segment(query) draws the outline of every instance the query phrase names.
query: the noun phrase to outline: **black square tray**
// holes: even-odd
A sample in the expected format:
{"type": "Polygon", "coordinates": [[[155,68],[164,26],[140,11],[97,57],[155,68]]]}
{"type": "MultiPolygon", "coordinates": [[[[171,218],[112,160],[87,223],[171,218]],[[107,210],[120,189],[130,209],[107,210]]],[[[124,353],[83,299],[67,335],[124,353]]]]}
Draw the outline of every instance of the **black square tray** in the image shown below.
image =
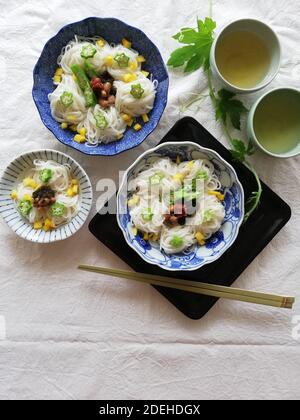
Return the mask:
{"type": "MultiPolygon", "coordinates": [[[[268,187],[264,183],[261,204],[256,212],[241,229],[238,238],[232,247],[217,261],[194,272],[168,272],[147,263],[128,246],[117,223],[115,215],[103,215],[97,214],[91,222],[89,226],[91,233],[136,271],[171,277],[182,278],[209,283],[215,283],[227,286],[231,286],[234,282],[286,224],[291,216],[291,209],[285,202],[268,187]]],[[[245,166],[232,160],[230,152],[221,144],[202,126],[194,118],[186,117],[176,123],[169,133],[165,136],[161,143],[171,141],[192,141],[217,152],[234,167],[245,191],[245,199],[247,200],[256,187],[253,175],[245,166]]],[[[217,299],[185,292],[159,287],[154,287],[189,318],[197,320],[202,318],[212,307],[216,303],[217,299]]],[[[116,196],[111,199],[116,202],[116,196]]]]}

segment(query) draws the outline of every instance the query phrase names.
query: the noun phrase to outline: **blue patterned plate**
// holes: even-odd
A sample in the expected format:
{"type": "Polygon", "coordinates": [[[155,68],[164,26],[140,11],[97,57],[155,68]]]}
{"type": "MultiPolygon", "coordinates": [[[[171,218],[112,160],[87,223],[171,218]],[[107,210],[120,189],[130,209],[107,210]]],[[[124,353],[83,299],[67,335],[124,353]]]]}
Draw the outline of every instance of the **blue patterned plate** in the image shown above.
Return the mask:
{"type": "Polygon", "coordinates": [[[91,17],[82,21],[70,24],[64,27],[51,39],[47,42],[37,63],[34,69],[33,75],[34,81],[33,92],[33,98],[39,112],[41,119],[44,124],[54,135],[60,142],[77,150],[88,155],[111,156],[116,155],[133,148],[139,146],[156,127],[158,125],[167,103],[169,81],[167,71],[161,55],[158,49],[146,35],[140,30],[126,24],[119,20],[112,18],[103,18],[91,17]],[[55,88],[52,79],[57,66],[57,59],[60,54],[62,49],[67,43],[73,39],[75,35],[89,37],[97,35],[101,36],[111,43],[119,43],[123,37],[132,41],[134,47],[140,54],[144,55],[147,61],[145,66],[145,70],[149,71],[159,83],[154,107],[150,115],[150,120],[138,133],[132,129],[128,129],[121,140],[106,145],[102,143],[96,147],[92,147],[85,144],[78,144],[73,140],[74,134],[70,131],[61,129],[60,125],[52,118],[48,98],[48,94],[52,92],[55,88]]]}
{"type": "Polygon", "coordinates": [[[117,201],[117,220],[120,227],[129,246],[135,250],[145,261],[169,271],[192,271],[200,268],[219,259],[234,243],[238,235],[239,230],[244,218],[244,191],[235,171],[230,164],[229,164],[214,151],[209,149],[204,148],[195,143],[188,142],[176,143],[169,142],[161,145],[154,149],[145,152],[126,172],[119,190],[117,201]],[[205,158],[211,161],[215,167],[215,171],[221,182],[225,196],[225,207],[226,213],[225,220],[220,231],[215,234],[205,245],[201,247],[197,245],[183,253],[175,255],[168,255],[161,251],[158,244],[150,243],[145,241],[139,236],[135,236],[132,228],[130,216],[127,205],[127,186],[131,179],[137,176],[154,158],[165,157],[169,157],[174,160],[180,155],[181,161],[187,161],[205,158]]]}
{"type": "Polygon", "coordinates": [[[0,213],[4,220],[15,233],[22,238],[37,243],[47,243],[60,241],[68,238],[75,234],[84,224],[90,212],[92,203],[92,187],[88,176],[79,164],[70,157],[60,152],[53,150],[39,150],[37,151],[29,152],[16,158],[13,162],[11,162],[4,172],[0,180],[0,213]],[[79,180],[81,199],[81,208],[77,215],[68,223],[52,231],[46,232],[42,230],[34,230],[31,224],[20,215],[13,200],[11,199],[10,194],[16,187],[16,185],[23,177],[24,172],[33,167],[33,161],[37,159],[42,160],[52,160],[61,164],[67,164],[71,167],[73,176],[79,180]]]}

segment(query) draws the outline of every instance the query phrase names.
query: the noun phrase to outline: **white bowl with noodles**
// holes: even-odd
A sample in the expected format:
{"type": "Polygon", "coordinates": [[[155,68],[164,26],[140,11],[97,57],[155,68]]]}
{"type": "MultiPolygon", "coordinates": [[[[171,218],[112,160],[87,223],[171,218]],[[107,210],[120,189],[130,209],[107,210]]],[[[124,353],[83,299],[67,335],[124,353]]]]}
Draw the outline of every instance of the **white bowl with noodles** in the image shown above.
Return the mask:
{"type": "Polygon", "coordinates": [[[0,178],[0,214],[9,227],[21,238],[36,243],[51,243],[67,239],[75,234],[84,224],[90,212],[92,204],[92,187],[88,176],[82,167],[74,160],[66,154],[53,150],[35,150],[34,151],[23,154],[14,159],[7,167],[0,178]],[[40,207],[44,204],[36,199],[44,197],[33,193],[48,185],[48,192],[54,192],[52,206],[56,206],[56,212],[50,206],[40,207]],[[49,177],[41,179],[39,174],[39,186],[32,176],[36,177],[35,173],[40,167],[40,172],[44,167],[49,168],[53,178],[53,186],[49,177]],[[35,220],[29,215],[35,210],[35,220]],[[57,225],[47,215],[51,213],[57,225]],[[75,201],[68,201],[68,197],[73,197],[75,201]],[[72,185],[77,185],[72,191],[72,185]],[[57,192],[54,188],[56,182],[57,192]],[[65,204],[58,203],[59,200],[65,204]]]}
{"type": "MultiPolygon", "coordinates": [[[[204,148],[194,142],[168,142],[144,153],[135,162],[126,172],[120,186],[117,198],[117,221],[127,243],[139,256],[147,262],[168,271],[194,271],[217,260],[234,244],[244,219],[244,191],[235,171],[231,165],[222,158],[219,154],[212,150],[204,148]],[[136,184],[137,177],[146,170],[151,171],[158,161],[166,158],[171,159],[171,168],[177,160],[183,163],[193,161],[200,165],[203,160],[210,169],[212,175],[218,184],[215,193],[219,194],[220,200],[224,206],[222,220],[216,231],[200,245],[201,241],[195,241],[187,248],[180,252],[171,254],[166,252],[162,244],[163,235],[158,239],[150,240],[138,232],[133,222],[134,215],[131,206],[131,199],[137,199],[132,194],[132,188],[139,185],[136,191],[140,196],[143,189],[142,184],[136,184]]],[[[157,220],[156,216],[161,212],[163,223],[166,223],[164,210],[158,210],[156,214],[153,206],[151,209],[147,208],[147,217],[151,212],[153,223],[157,220]]],[[[149,197],[151,198],[152,190],[147,196],[147,206],[149,197]]],[[[208,186],[209,180],[202,183],[208,186]]],[[[159,181],[156,176],[154,185],[159,181]]],[[[212,193],[209,185],[207,192],[212,193]]],[[[167,184],[169,175],[165,175],[167,184]]],[[[145,217],[145,226],[149,219],[145,217]]],[[[164,183],[160,191],[164,191],[164,183]]],[[[164,202],[164,197],[158,200],[164,202]]],[[[153,175],[148,179],[154,180],[153,175]]],[[[158,194],[163,197],[164,192],[158,194]]],[[[180,230],[180,225],[175,228],[180,230]]],[[[143,182],[143,174],[140,181],[143,182]]],[[[173,195],[173,205],[175,200],[173,195]]]]}

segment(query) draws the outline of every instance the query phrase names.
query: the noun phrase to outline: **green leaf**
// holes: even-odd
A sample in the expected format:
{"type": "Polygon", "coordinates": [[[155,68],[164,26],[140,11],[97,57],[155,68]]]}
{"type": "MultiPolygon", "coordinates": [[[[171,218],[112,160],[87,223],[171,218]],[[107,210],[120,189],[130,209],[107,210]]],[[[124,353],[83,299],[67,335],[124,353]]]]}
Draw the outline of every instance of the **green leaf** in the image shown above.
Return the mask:
{"type": "Polygon", "coordinates": [[[190,60],[193,57],[194,53],[194,47],[192,46],[186,46],[176,50],[172,53],[168,62],[168,66],[175,67],[180,67],[184,65],[186,61],[190,60]]]}
{"type": "Polygon", "coordinates": [[[206,17],[204,23],[202,20],[198,19],[197,20],[198,27],[198,31],[202,33],[210,33],[216,29],[216,22],[211,19],[212,18],[206,17]]]}
{"type": "Polygon", "coordinates": [[[224,89],[223,89],[218,92],[218,98],[219,96],[218,102],[216,108],[216,120],[222,119],[223,123],[226,124],[228,118],[229,118],[234,128],[241,130],[241,118],[242,114],[248,112],[248,109],[244,106],[242,102],[234,98],[235,94],[224,89]]]}
{"type": "Polygon", "coordinates": [[[254,144],[252,140],[250,140],[248,144],[247,153],[248,156],[250,156],[254,155],[255,151],[255,147],[254,144]]]}
{"type": "Polygon", "coordinates": [[[247,151],[246,147],[243,141],[237,139],[233,139],[231,142],[233,149],[230,150],[232,155],[234,159],[235,160],[239,161],[244,162],[246,157],[247,151]]]}
{"type": "Polygon", "coordinates": [[[194,55],[187,63],[187,64],[184,71],[186,73],[194,71],[198,69],[202,66],[203,62],[203,57],[200,55],[194,55]]]}
{"type": "Polygon", "coordinates": [[[245,143],[241,140],[237,139],[232,139],[231,142],[233,148],[231,151],[233,158],[236,160],[243,162],[245,161],[247,156],[251,156],[255,153],[255,149],[253,143],[250,141],[246,147],[245,143]]]}
{"type": "Polygon", "coordinates": [[[202,67],[206,70],[210,67],[210,52],[214,37],[214,29],[216,28],[216,24],[211,18],[206,18],[204,21],[197,19],[197,30],[190,28],[184,28],[178,33],[174,37],[178,42],[189,45],[176,50],[172,53],[168,63],[169,66],[174,67],[179,67],[186,64],[185,73],[194,71],[202,67]]]}
{"type": "Polygon", "coordinates": [[[173,37],[174,39],[178,40],[178,42],[185,44],[189,44],[196,43],[198,40],[198,32],[195,30],[191,28],[183,28],[185,29],[181,29],[181,31],[173,37]]]}

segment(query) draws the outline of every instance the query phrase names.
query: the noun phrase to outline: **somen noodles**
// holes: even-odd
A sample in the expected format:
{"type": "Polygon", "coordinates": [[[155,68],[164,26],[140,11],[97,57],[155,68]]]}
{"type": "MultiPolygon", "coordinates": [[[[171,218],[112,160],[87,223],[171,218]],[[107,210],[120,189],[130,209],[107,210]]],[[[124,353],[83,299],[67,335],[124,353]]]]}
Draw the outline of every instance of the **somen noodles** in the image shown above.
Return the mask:
{"type": "Polygon", "coordinates": [[[72,177],[71,168],[65,164],[59,164],[53,161],[34,160],[34,165],[31,169],[27,170],[11,195],[14,201],[20,214],[33,225],[36,230],[42,229],[48,231],[69,222],[76,216],[80,209],[81,201],[79,183],[77,179],[72,177]]]}
{"type": "Polygon", "coordinates": [[[222,185],[215,172],[214,166],[210,161],[203,159],[185,162],[174,162],[168,158],[160,158],[150,164],[134,178],[130,180],[128,204],[133,230],[136,235],[142,235],[143,239],[147,241],[159,242],[161,250],[168,254],[175,254],[183,252],[196,244],[204,246],[207,240],[220,230],[225,218],[225,209],[223,203],[225,197],[221,191],[222,185]]]}
{"type": "Polygon", "coordinates": [[[152,80],[152,75],[142,69],[142,65],[146,62],[145,58],[132,48],[131,43],[124,38],[120,44],[110,44],[100,37],[87,38],[77,36],[63,48],[57,61],[58,67],[52,79],[57,88],[48,96],[53,118],[60,123],[62,129],[69,129],[75,132],[74,141],[80,143],[86,143],[91,146],[96,146],[101,143],[107,143],[122,139],[127,128],[132,128],[136,131],[141,130],[143,125],[149,122],[149,114],[154,106],[158,82],[152,80]]]}

